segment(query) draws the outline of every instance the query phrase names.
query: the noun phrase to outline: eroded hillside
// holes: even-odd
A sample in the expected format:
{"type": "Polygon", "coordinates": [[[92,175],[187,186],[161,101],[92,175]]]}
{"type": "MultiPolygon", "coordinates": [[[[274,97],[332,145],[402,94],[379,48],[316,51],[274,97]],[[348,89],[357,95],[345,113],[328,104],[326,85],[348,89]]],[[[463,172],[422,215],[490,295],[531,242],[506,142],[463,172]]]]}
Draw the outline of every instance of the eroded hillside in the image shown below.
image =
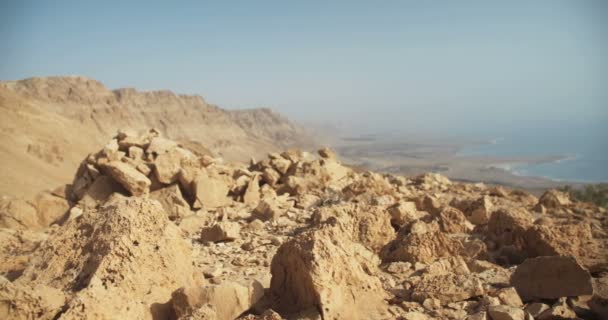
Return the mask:
{"type": "Polygon", "coordinates": [[[102,147],[106,139],[120,129],[137,131],[156,127],[168,136],[193,148],[208,148],[211,152],[228,160],[246,160],[252,156],[261,156],[270,151],[283,149],[293,146],[304,146],[310,143],[303,130],[283,117],[267,109],[228,111],[209,104],[200,96],[179,95],[169,91],[158,91],[142,92],[130,88],[111,90],[98,81],[81,77],[50,77],[0,82],[0,108],[2,115],[0,126],[1,169],[0,194],[31,196],[38,191],[68,181],[73,167],[93,148],[102,147]]]}

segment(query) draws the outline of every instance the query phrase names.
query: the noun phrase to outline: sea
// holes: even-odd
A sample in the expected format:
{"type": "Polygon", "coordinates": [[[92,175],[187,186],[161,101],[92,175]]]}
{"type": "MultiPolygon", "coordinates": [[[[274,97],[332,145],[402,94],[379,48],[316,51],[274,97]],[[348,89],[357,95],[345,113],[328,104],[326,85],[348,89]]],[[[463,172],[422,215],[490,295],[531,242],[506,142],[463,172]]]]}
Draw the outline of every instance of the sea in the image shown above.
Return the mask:
{"type": "Polygon", "coordinates": [[[557,160],[541,163],[515,163],[502,167],[517,175],[542,177],[557,181],[592,183],[608,182],[608,126],[599,125],[595,126],[580,125],[573,127],[564,127],[542,130],[523,130],[506,134],[495,135],[485,143],[470,145],[461,150],[460,154],[466,156],[517,157],[556,157],[557,160]]]}

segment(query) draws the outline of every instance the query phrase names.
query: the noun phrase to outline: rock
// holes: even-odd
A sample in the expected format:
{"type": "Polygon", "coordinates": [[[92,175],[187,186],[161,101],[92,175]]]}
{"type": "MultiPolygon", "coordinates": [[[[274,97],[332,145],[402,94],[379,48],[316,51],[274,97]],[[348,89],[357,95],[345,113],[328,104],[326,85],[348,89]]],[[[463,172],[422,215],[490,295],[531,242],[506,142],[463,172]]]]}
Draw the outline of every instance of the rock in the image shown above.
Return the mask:
{"type": "Polygon", "coordinates": [[[472,231],[474,226],[468,221],[463,213],[459,210],[455,208],[451,207],[446,207],[438,214],[439,222],[442,230],[447,233],[466,233],[472,231]]]}
{"type": "Polygon", "coordinates": [[[439,300],[443,306],[451,302],[456,302],[465,300],[474,297],[484,295],[484,290],[481,281],[467,275],[458,275],[451,273],[424,276],[420,282],[415,285],[411,295],[413,299],[420,302],[430,298],[439,300]]]}
{"type": "Polygon", "coordinates": [[[527,256],[527,251],[525,232],[532,225],[533,219],[530,213],[523,208],[512,208],[510,209],[501,209],[492,213],[488,226],[488,236],[504,250],[510,250],[502,253],[506,255],[509,263],[521,263],[527,256]]]}
{"type": "Polygon", "coordinates": [[[151,154],[155,156],[159,156],[168,152],[172,150],[179,145],[174,141],[160,137],[156,137],[151,140],[149,145],[146,149],[146,153],[151,154]]]}
{"type": "Polygon", "coordinates": [[[260,282],[254,281],[243,283],[232,281],[223,282],[217,285],[197,286],[184,287],[177,290],[173,293],[171,301],[173,309],[178,317],[182,318],[195,312],[203,306],[207,305],[215,311],[215,319],[220,320],[233,320],[253,306],[264,294],[264,290],[260,282]]]}
{"type": "Polygon", "coordinates": [[[284,214],[288,210],[283,208],[282,208],[281,204],[276,199],[270,198],[265,198],[260,201],[258,205],[252,213],[252,219],[257,219],[263,221],[276,220],[284,214]]]}
{"type": "Polygon", "coordinates": [[[446,258],[440,259],[428,265],[424,270],[425,273],[433,275],[436,275],[452,273],[459,275],[470,275],[470,271],[466,263],[462,257],[458,256],[454,256],[446,258]]]}
{"type": "Polygon", "coordinates": [[[583,268],[571,257],[551,256],[540,257],[527,259],[520,265],[516,269],[511,279],[512,284],[525,302],[534,298],[545,299],[555,299],[560,297],[588,295],[593,293],[593,289],[590,275],[588,271],[583,268]]]}
{"type": "Polygon", "coordinates": [[[349,233],[354,241],[361,243],[369,249],[375,252],[379,252],[384,245],[394,238],[394,231],[390,223],[390,217],[385,212],[382,207],[377,206],[361,205],[350,203],[319,207],[314,213],[312,219],[314,223],[319,223],[327,221],[329,219],[337,219],[349,233]]]}
{"type": "Polygon", "coordinates": [[[385,293],[378,278],[372,275],[376,267],[370,260],[374,255],[349,239],[348,233],[334,220],[320,225],[316,228],[302,233],[292,238],[280,246],[272,260],[271,269],[272,276],[270,291],[275,311],[293,313],[314,307],[321,311],[323,319],[365,319],[378,318],[380,310],[387,307],[384,301],[385,293]]]}
{"type": "Polygon", "coordinates": [[[543,225],[537,224],[528,229],[525,234],[528,255],[532,257],[539,256],[551,256],[555,255],[568,256],[573,256],[581,264],[592,272],[604,270],[608,268],[608,249],[601,247],[599,242],[594,237],[592,231],[591,224],[586,221],[557,221],[549,225],[543,225]]]}
{"type": "Polygon", "coordinates": [[[549,309],[549,306],[543,303],[536,302],[528,304],[524,309],[527,312],[536,319],[539,315],[543,313],[544,311],[549,309]]]}
{"type": "Polygon", "coordinates": [[[232,200],[228,197],[229,187],[224,179],[215,174],[211,174],[206,170],[202,170],[194,181],[194,187],[197,205],[195,207],[215,208],[229,204],[232,200]]]}
{"type": "Polygon", "coordinates": [[[473,203],[471,207],[470,212],[468,216],[469,221],[475,225],[484,225],[488,223],[492,214],[493,206],[491,198],[488,196],[483,196],[473,203]]]}
{"type": "Polygon", "coordinates": [[[402,261],[414,263],[419,262],[426,263],[430,263],[440,258],[447,257],[454,255],[458,255],[462,248],[461,243],[449,237],[444,233],[440,231],[429,231],[422,233],[413,233],[399,232],[396,239],[387,244],[382,250],[381,255],[384,262],[398,261],[402,261]]]}
{"type": "Polygon", "coordinates": [[[525,313],[522,309],[510,306],[504,305],[499,305],[495,306],[490,306],[488,309],[488,313],[492,320],[525,320],[525,313]]]}
{"type": "Polygon", "coordinates": [[[87,188],[79,202],[82,206],[87,207],[94,207],[103,201],[109,198],[115,192],[127,194],[127,191],[117,182],[108,176],[102,175],[97,177],[91,185],[87,188]]]}
{"type": "Polygon", "coordinates": [[[0,319],[45,319],[50,320],[55,319],[60,315],[66,299],[65,295],[60,290],[50,287],[42,285],[34,287],[23,286],[12,283],[5,279],[0,277],[0,319]]]}
{"type": "Polygon", "coordinates": [[[265,168],[263,172],[262,173],[262,179],[267,183],[272,186],[276,185],[281,178],[281,175],[275,170],[271,168],[265,168]]]}
{"type": "Polygon", "coordinates": [[[201,231],[201,236],[200,241],[205,242],[213,242],[228,241],[232,241],[238,238],[240,233],[240,228],[239,224],[235,222],[222,221],[212,226],[203,228],[201,231]]]}
{"type": "Polygon", "coordinates": [[[150,198],[159,201],[163,207],[163,208],[169,219],[173,221],[178,220],[182,218],[191,214],[190,206],[184,199],[178,185],[174,184],[164,188],[154,191],[150,193],[150,198]]]}
{"type": "Polygon", "coordinates": [[[283,175],[287,173],[292,163],[288,160],[281,157],[280,158],[276,158],[271,160],[270,163],[273,168],[282,175],[283,175]]]}
{"type": "Polygon", "coordinates": [[[407,312],[401,317],[405,320],[425,320],[429,319],[427,315],[423,313],[419,312],[411,311],[413,312],[407,312]]]}
{"type": "Polygon", "coordinates": [[[243,196],[243,202],[246,204],[250,205],[255,206],[259,203],[260,199],[260,185],[259,187],[260,179],[260,175],[258,174],[254,174],[249,181],[245,192],[243,196]]]}
{"type": "Polygon", "coordinates": [[[117,161],[113,161],[103,166],[104,171],[117,182],[120,184],[134,196],[140,196],[148,193],[151,182],[147,177],[129,165],[125,163],[117,161]]]}
{"type": "Polygon", "coordinates": [[[38,224],[45,227],[49,226],[54,223],[59,222],[65,216],[67,212],[70,208],[70,203],[66,199],[55,196],[49,193],[43,192],[38,195],[34,201],[34,203],[37,209],[38,220],[38,224]]]}
{"type": "Polygon", "coordinates": [[[567,193],[558,191],[553,189],[547,191],[540,197],[538,202],[537,207],[543,206],[545,208],[551,209],[555,209],[570,205],[571,203],[570,197],[567,193]]]}
{"type": "Polygon", "coordinates": [[[163,153],[158,156],[154,162],[155,174],[159,182],[166,184],[170,184],[175,182],[178,180],[180,172],[185,162],[194,162],[194,155],[188,150],[176,147],[168,151],[163,153]]]}
{"type": "Polygon", "coordinates": [[[186,236],[196,238],[200,238],[196,235],[202,231],[204,227],[210,223],[212,218],[206,214],[206,216],[197,214],[193,214],[182,218],[179,222],[179,226],[182,231],[186,236]]]}
{"type": "Polygon", "coordinates": [[[393,225],[401,227],[428,216],[428,213],[422,211],[418,211],[414,202],[400,202],[388,208],[388,211],[391,216],[391,222],[393,225]]]}
{"type": "Polygon", "coordinates": [[[567,319],[579,319],[574,311],[567,304],[565,299],[560,299],[550,308],[541,313],[537,318],[540,320],[567,319]]]}
{"type": "Polygon", "coordinates": [[[193,273],[190,248],[180,236],[180,230],[167,219],[159,203],[143,198],[113,197],[97,210],[88,210],[77,219],[70,221],[58,232],[51,235],[34,254],[28,267],[15,283],[35,286],[43,285],[59,289],[74,297],[63,311],[62,318],[68,319],[83,318],[153,319],[149,307],[154,304],[162,305],[168,301],[172,291],[191,281],[193,273]]]}
{"type": "Polygon", "coordinates": [[[513,287],[509,287],[507,288],[503,288],[497,291],[496,295],[500,300],[503,305],[506,305],[519,308],[523,307],[523,303],[515,288],[513,287]]]}
{"type": "Polygon", "coordinates": [[[36,207],[32,203],[22,199],[2,199],[0,202],[0,227],[4,228],[21,229],[40,229],[43,227],[40,223],[36,207]]]}

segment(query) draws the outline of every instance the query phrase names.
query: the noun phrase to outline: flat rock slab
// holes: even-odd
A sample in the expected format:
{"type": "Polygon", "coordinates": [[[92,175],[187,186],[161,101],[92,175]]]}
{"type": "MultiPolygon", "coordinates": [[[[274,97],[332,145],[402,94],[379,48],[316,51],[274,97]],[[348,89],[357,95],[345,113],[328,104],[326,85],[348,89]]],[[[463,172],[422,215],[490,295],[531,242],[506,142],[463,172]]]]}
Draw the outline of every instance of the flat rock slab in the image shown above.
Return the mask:
{"type": "Polygon", "coordinates": [[[530,300],[535,298],[546,299],[555,299],[561,297],[586,295],[593,294],[592,279],[588,271],[579,265],[574,258],[562,256],[543,256],[525,260],[522,264],[518,266],[511,278],[511,282],[523,300],[530,300]]]}

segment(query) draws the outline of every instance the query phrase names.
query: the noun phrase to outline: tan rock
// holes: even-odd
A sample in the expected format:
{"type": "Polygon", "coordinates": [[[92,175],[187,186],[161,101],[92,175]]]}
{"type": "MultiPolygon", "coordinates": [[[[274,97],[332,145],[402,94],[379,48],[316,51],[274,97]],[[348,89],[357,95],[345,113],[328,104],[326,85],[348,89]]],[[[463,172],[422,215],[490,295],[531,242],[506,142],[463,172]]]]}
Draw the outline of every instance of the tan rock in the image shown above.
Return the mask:
{"type": "Polygon", "coordinates": [[[527,312],[532,316],[536,318],[545,311],[549,309],[551,307],[543,303],[536,302],[528,304],[524,309],[527,312]]]}
{"type": "Polygon", "coordinates": [[[5,279],[0,276],[0,319],[48,319],[46,320],[56,319],[61,312],[66,299],[64,294],[60,290],[46,286],[40,285],[35,287],[31,287],[14,284],[5,279]]]}
{"type": "Polygon", "coordinates": [[[257,219],[263,221],[277,220],[280,217],[288,210],[282,207],[282,205],[277,199],[271,198],[263,198],[259,203],[252,213],[252,219],[257,219]]]}
{"type": "Polygon", "coordinates": [[[514,307],[521,308],[523,307],[523,303],[516,290],[514,287],[509,287],[507,288],[503,288],[497,291],[496,295],[500,300],[503,305],[506,305],[514,307]]]}
{"type": "Polygon", "coordinates": [[[4,228],[23,229],[40,229],[44,227],[40,223],[37,210],[34,204],[23,199],[8,198],[0,200],[0,227],[4,228]]]}
{"type": "Polygon", "coordinates": [[[206,208],[213,208],[227,205],[233,201],[228,197],[229,187],[226,181],[220,177],[214,174],[210,174],[207,170],[202,170],[194,181],[194,187],[197,205],[194,207],[199,207],[203,206],[206,208]]]}
{"type": "Polygon", "coordinates": [[[510,306],[504,305],[499,305],[495,306],[490,306],[488,309],[488,313],[492,320],[525,320],[525,313],[522,309],[510,306]]]}
{"type": "Polygon", "coordinates": [[[412,298],[417,301],[421,302],[430,298],[439,300],[444,305],[453,302],[462,301],[474,297],[484,295],[484,290],[481,281],[473,277],[466,275],[458,275],[452,273],[424,276],[420,282],[416,284],[412,292],[412,298]]]}
{"type": "Polygon", "coordinates": [[[475,225],[484,225],[488,223],[490,219],[493,209],[493,204],[491,198],[488,196],[483,196],[473,203],[471,207],[470,212],[468,216],[469,221],[475,225]]]}
{"type": "Polygon", "coordinates": [[[240,233],[240,227],[238,223],[234,222],[225,221],[221,221],[212,226],[203,228],[201,231],[201,236],[200,241],[205,242],[213,242],[228,241],[232,241],[238,238],[240,233]]]}
{"type": "Polygon", "coordinates": [[[539,199],[537,206],[542,206],[548,209],[554,209],[559,208],[570,205],[571,203],[570,197],[567,193],[558,191],[554,189],[552,189],[545,192],[539,199]]]}
{"type": "Polygon", "coordinates": [[[245,192],[243,196],[243,202],[246,204],[254,206],[258,204],[260,200],[260,175],[258,174],[254,174],[249,181],[245,192]]]}
{"type": "Polygon", "coordinates": [[[447,257],[454,255],[458,255],[462,249],[462,245],[459,241],[452,239],[444,233],[439,231],[430,231],[423,233],[412,233],[400,232],[395,240],[392,241],[383,248],[381,254],[382,259],[386,262],[397,261],[430,263],[440,258],[447,257]]]}
{"type": "Polygon", "coordinates": [[[150,140],[149,146],[146,149],[146,153],[151,154],[158,156],[163,154],[169,152],[178,146],[177,142],[164,138],[160,137],[156,137],[150,140]]]}
{"type": "Polygon", "coordinates": [[[104,201],[110,197],[115,192],[127,194],[126,189],[113,179],[108,176],[102,175],[97,177],[93,183],[87,188],[79,202],[82,206],[87,207],[93,207],[97,206],[100,202],[104,201]]]}
{"type": "Polygon", "coordinates": [[[148,193],[151,182],[147,177],[128,164],[117,161],[113,161],[103,166],[104,171],[117,182],[120,184],[134,196],[140,196],[148,193]]]}
{"type": "Polygon", "coordinates": [[[160,202],[163,208],[169,219],[173,221],[178,220],[182,218],[191,214],[190,206],[183,197],[178,185],[176,183],[165,188],[160,189],[150,193],[150,198],[156,200],[160,202]]]}
{"type": "Polygon", "coordinates": [[[459,210],[455,208],[449,206],[445,208],[438,214],[439,224],[444,232],[449,233],[466,233],[472,231],[474,226],[466,219],[464,214],[459,210]]]}
{"type": "Polygon", "coordinates": [[[583,268],[571,257],[552,256],[529,258],[517,267],[511,279],[512,284],[517,290],[522,299],[526,301],[534,298],[547,299],[553,299],[561,297],[585,295],[593,294],[593,290],[590,273],[583,268]]]}
{"type": "Polygon", "coordinates": [[[194,312],[203,306],[207,305],[215,311],[215,319],[220,320],[233,320],[253,306],[264,294],[263,286],[256,280],[246,283],[242,283],[230,281],[216,285],[212,285],[180,288],[172,294],[172,301],[173,309],[178,317],[182,318],[194,312]]]}
{"type": "Polygon", "coordinates": [[[605,270],[608,266],[608,249],[595,239],[593,235],[591,224],[586,221],[569,220],[565,222],[561,221],[547,225],[536,224],[528,229],[525,234],[528,255],[532,257],[539,256],[551,256],[555,255],[568,256],[572,256],[576,258],[578,262],[591,271],[605,270]]]}
{"type": "Polygon", "coordinates": [[[164,184],[170,184],[175,182],[178,180],[180,172],[185,162],[194,162],[194,155],[190,151],[177,147],[172,149],[159,155],[154,162],[155,174],[158,180],[159,181],[164,184]]]}
{"type": "Polygon", "coordinates": [[[429,215],[428,213],[423,211],[418,211],[415,202],[404,201],[396,204],[388,208],[388,211],[391,216],[391,222],[392,224],[400,227],[411,223],[414,221],[421,219],[429,215]]]}
{"type": "Polygon", "coordinates": [[[183,233],[188,237],[199,238],[200,233],[204,227],[210,224],[212,219],[209,215],[193,214],[182,218],[179,222],[179,226],[183,233]]]}
{"type": "Polygon", "coordinates": [[[273,258],[271,266],[272,277],[270,291],[276,309],[280,312],[292,313],[315,307],[321,311],[323,319],[368,319],[377,318],[381,309],[386,308],[384,291],[378,278],[372,275],[375,265],[369,263],[372,254],[359,245],[350,241],[348,234],[335,220],[298,235],[281,245],[273,258]]]}
{"type": "Polygon", "coordinates": [[[34,201],[37,209],[38,223],[43,226],[49,226],[54,223],[59,222],[63,218],[64,218],[67,212],[70,208],[70,203],[66,199],[55,196],[49,193],[43,192],[38,195],[34,201]]]}

